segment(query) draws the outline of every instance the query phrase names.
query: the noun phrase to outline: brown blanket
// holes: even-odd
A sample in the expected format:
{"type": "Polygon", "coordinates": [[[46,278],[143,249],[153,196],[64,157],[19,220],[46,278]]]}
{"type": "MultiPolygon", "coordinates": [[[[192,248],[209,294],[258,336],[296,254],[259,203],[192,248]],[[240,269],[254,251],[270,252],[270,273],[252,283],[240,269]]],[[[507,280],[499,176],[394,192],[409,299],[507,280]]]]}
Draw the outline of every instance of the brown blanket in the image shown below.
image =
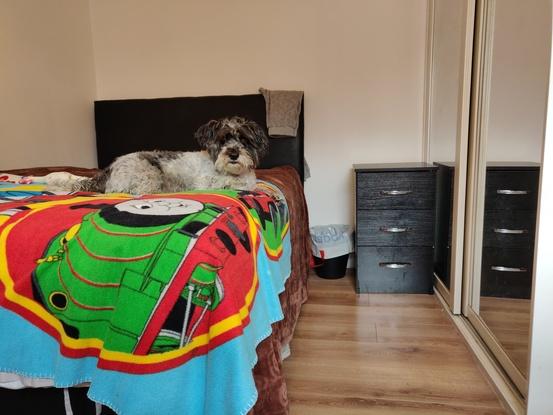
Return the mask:
{"type": "Polygon", "coordinates": [[[285,291],[280,298],[285,318],[274,325],[273,335],[259,345],[257,351],[259,360],[254,370],[254,376],[259,394],[258,399],[252,413],[256,415],[279,415],[288,413],[288,401],[284,376],[282,372],[280,353],[280,347],[291,341],[302,304],[307,300],[307,281],[311,251],[307,206],[301,182],[297,173],[292,167],[286,166],[257,171],[257,178],[275,183],[284,193],[289,206],[291,220],[292,274],[287,281],[285,291]]]}
{"type": "MultiPolygon", "coordinates": [[[[292,273],[286,284],[286,288],[280,297],[284,315],[284,319],[273,325],[273,334],[263,341],[257,348],[258,362],[254,369],[254,377],[259,397],[254,407],[248,415],[277,415],[288,414],[288,401],[285,380],[282,370],[280,351],[282,346],[290,342],[297,322],[302,304],[307,300],[307,279],[311,254],[310,245],[307,206],[300,178],[295,169],[289,166],[282,166],[269,169],[260,169],[256,171],[257,177],[275,184],[283,191],[289,206],[292,252],[292,273]]],[[[89,176],[94,174],[99,170],[67,166],[56,166],[21,169],[6,171],[12,174],[41,176],[56,171],[67,171],[76,175],[89,176]]]]}

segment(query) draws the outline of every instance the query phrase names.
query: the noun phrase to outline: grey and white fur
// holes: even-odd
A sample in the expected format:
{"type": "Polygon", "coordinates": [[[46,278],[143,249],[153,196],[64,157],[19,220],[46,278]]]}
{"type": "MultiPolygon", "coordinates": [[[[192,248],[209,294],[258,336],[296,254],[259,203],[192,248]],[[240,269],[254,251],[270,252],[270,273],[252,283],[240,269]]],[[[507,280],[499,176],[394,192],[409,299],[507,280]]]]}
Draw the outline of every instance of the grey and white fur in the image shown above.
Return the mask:
{"type": "Polygon", "coordinates": [[[190,190],[228,188],[243,190],[253,190],[257,182],[254,170],[268,150],[268,139],[263,129],[255,122],[238,116],[212,120],[198,128],[194,136],[200,145],[201,151],[186,152],[178,151],[142,151],[131,153],[118,157],[107,167],[91,178],[85,178],[64,172],[51,173],[45,177],[48,189],[52,191],[85,191],[105,193],[127,193],[135,195],[159,193],[169,193],[190,190]]]}

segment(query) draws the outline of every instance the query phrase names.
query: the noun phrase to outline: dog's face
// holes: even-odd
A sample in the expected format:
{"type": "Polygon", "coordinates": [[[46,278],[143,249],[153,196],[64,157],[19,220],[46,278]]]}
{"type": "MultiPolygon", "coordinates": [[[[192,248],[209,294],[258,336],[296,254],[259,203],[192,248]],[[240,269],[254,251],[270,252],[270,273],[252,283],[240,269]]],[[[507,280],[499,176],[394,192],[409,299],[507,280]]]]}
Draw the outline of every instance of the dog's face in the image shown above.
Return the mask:
{"type": "Polygon", "coordinates": [[[257,167],[262,157],[266,154],[269,145],[267,136],[264,131],[258,124],[253,121],[247,120],[241,117],[233,117],[216,120],[212,120],[202,126],[196,131],[195,136],[202,149],[207,151],[214,163],[217,171],[224,173],[235,175],[240,175],[248,171],[257,167]]]}

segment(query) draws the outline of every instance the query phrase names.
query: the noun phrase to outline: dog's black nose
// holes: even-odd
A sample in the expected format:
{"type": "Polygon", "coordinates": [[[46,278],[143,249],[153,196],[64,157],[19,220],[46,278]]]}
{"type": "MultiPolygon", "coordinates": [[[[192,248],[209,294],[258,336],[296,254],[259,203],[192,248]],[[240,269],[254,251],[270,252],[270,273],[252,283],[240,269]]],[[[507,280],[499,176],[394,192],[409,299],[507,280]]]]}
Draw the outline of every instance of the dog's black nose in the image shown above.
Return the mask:
{"type": "Polygon", "coordinates": [[[228,157],[232,160],[237,160],[239,156],[239,151],[235,149],[228,149],[227,151],[228,157]]]}

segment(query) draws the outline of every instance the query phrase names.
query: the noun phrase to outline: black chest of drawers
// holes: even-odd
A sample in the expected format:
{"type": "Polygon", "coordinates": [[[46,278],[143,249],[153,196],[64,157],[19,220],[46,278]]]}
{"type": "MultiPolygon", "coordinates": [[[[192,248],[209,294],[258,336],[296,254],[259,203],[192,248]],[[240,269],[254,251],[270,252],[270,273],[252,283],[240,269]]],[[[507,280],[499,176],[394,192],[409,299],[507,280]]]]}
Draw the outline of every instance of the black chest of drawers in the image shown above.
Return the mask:
{"type": "Polygon", "coordinates": [[[531,295],[534,251],[535,228],[537,208],[537,200],[539,185],[539,165],[535,163],[491,163],[487,164],[483,233],[481,276],[481,295],[485,296],[529,299],[531,295]]]}
{"type": "Polygon", "coordinates": [[[423,163],[399,163],[397,164],[354,164],[355,180],[355,207],[356,215],[355,248],[357,260],[356,273],[356,289],[358,293],[432,293],[434,229],[435,217],[435,166],[423,163]]]}

